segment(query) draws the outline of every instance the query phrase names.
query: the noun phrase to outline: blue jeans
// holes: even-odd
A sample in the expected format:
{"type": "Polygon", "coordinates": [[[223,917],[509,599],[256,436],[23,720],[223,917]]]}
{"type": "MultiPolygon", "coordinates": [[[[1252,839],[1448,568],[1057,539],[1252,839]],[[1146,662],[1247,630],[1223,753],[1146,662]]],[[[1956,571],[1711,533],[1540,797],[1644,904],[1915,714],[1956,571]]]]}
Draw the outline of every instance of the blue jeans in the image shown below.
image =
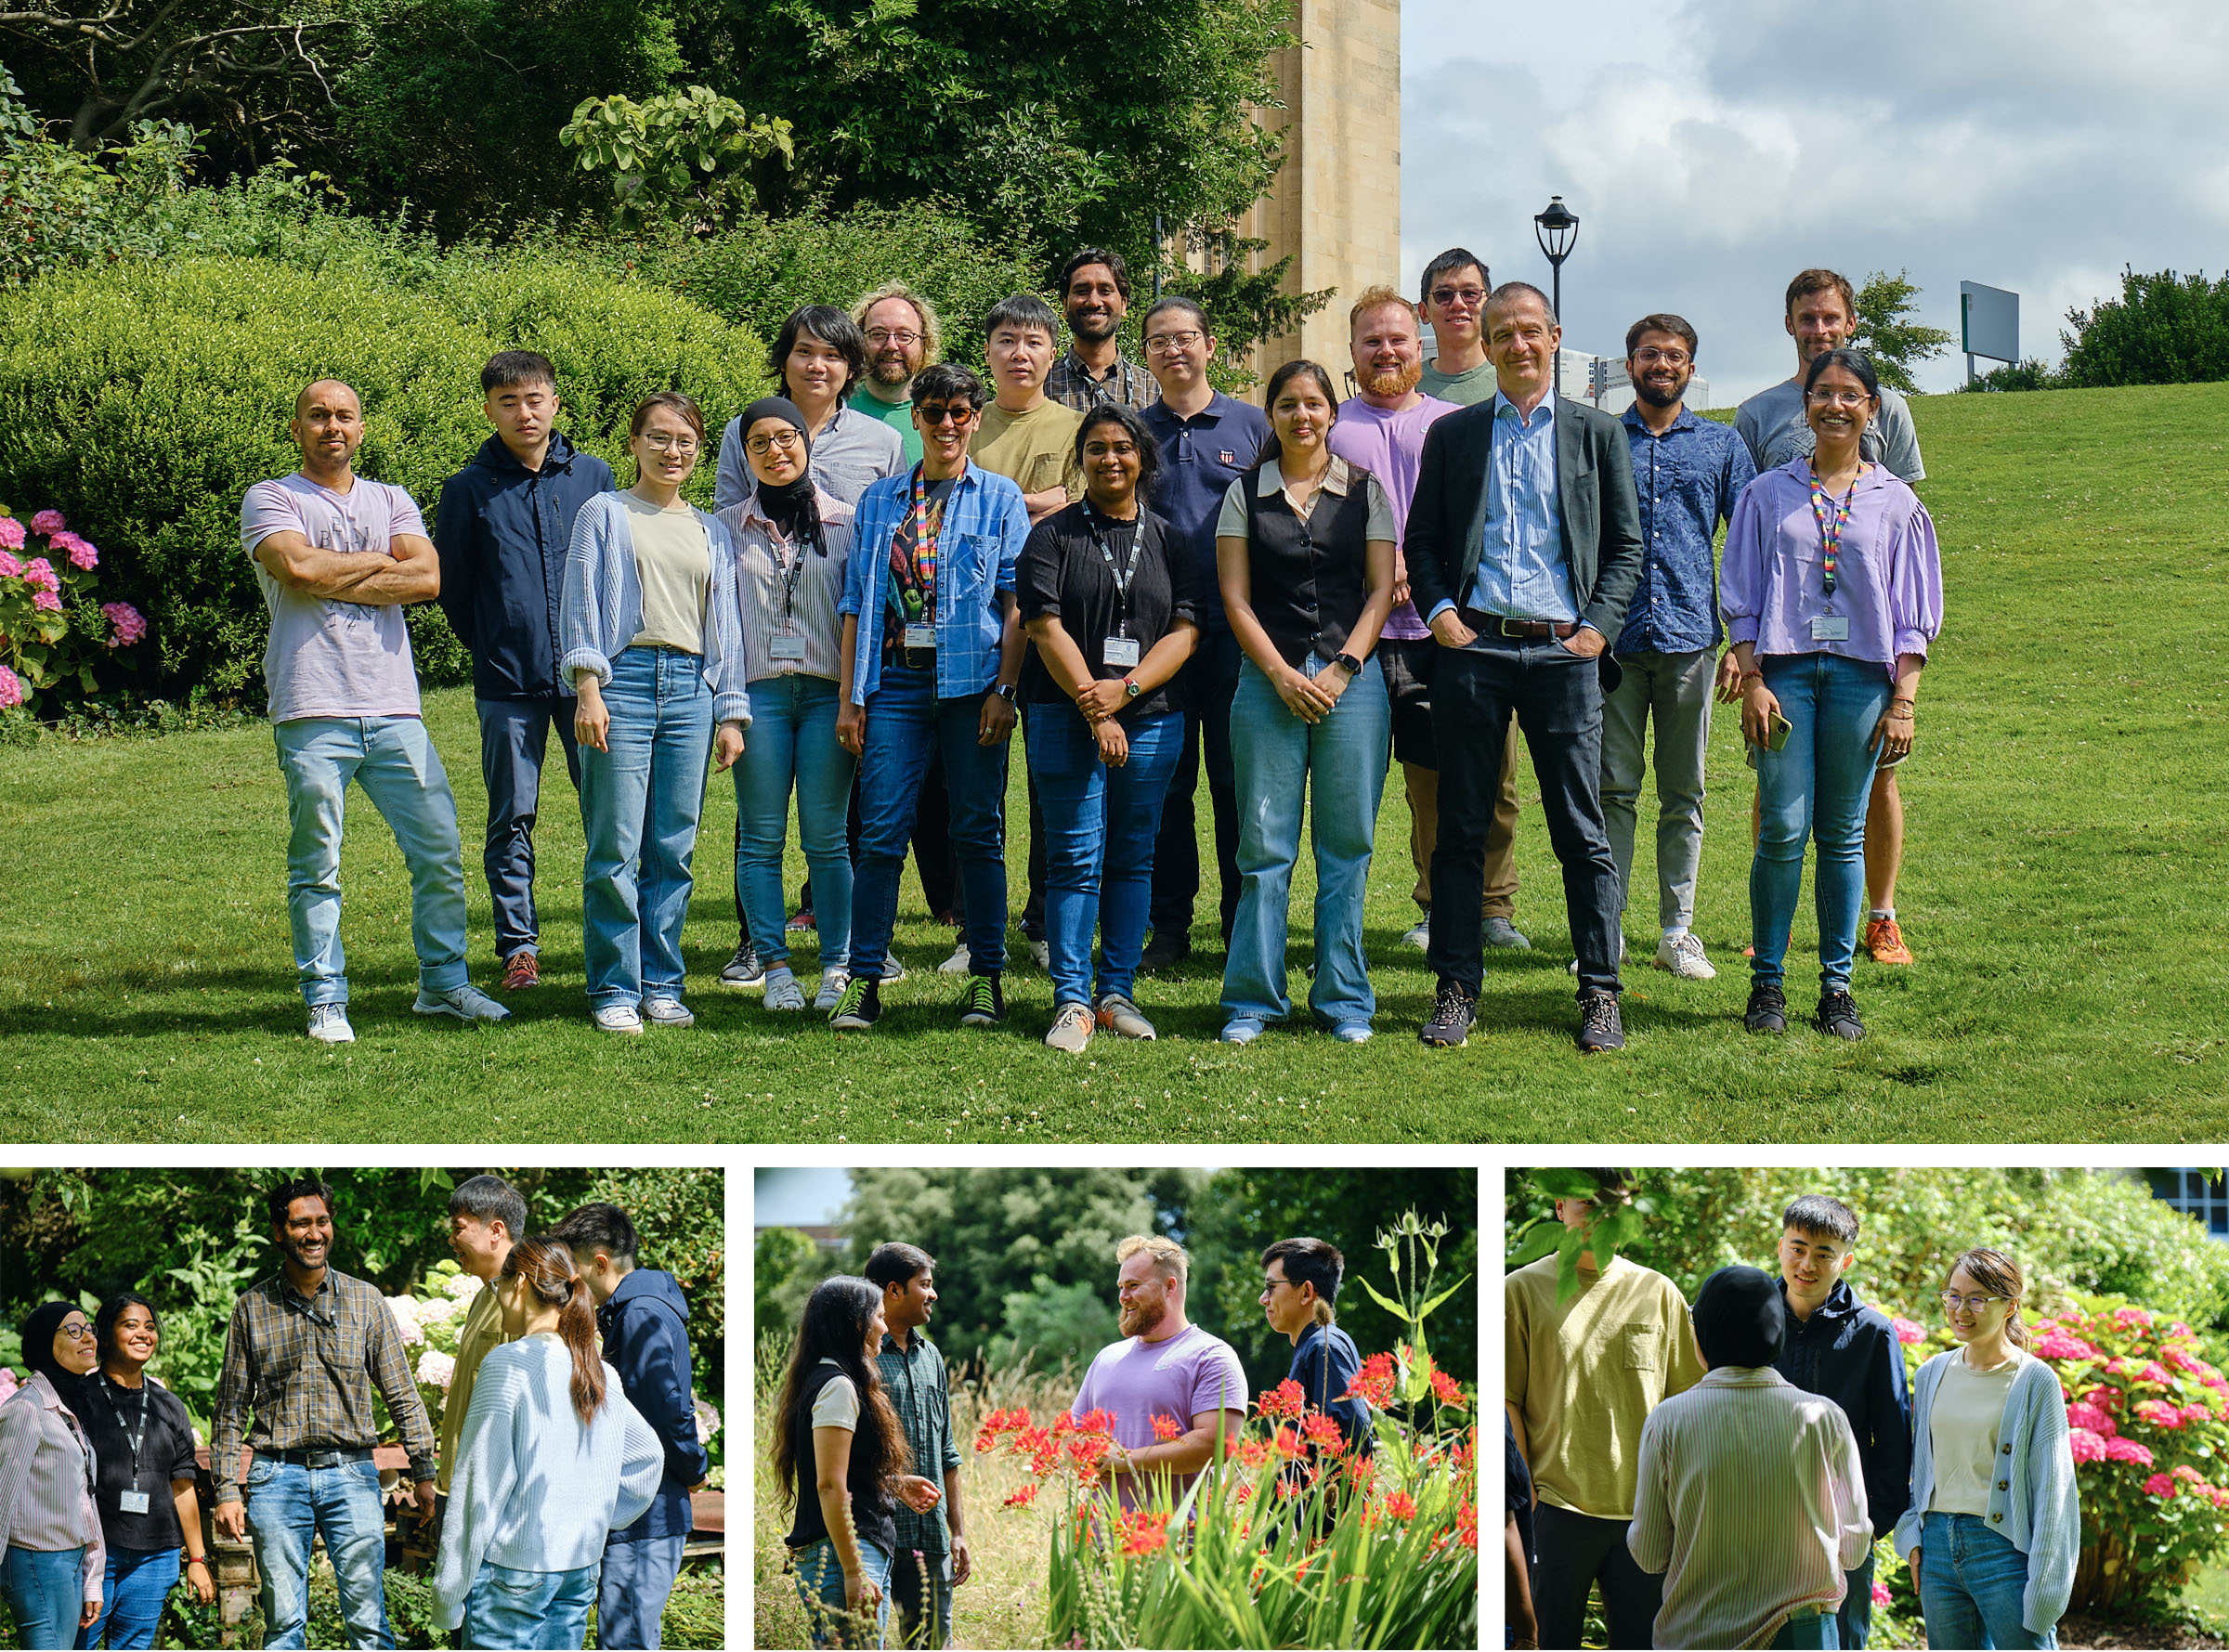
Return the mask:
{"type": "Polygon", "coordinates": [[[25,1648],[67,1649],[76,1645],[83,1602],[81,1580],[85,1555],[84,1546],[61,1551],[35,1551],[10,1544],[0,1561],[0,1591],[14,1615],[19,1640],[25,1648]]]}
{"type": "Polygon", "coordinates": [[[105,1644],[111,1648],[152,1648],[166,1596],[180,1578],[182,1549],[142,1551],[110,1547],[107,1552],[101,1618],[82,1633],[76,1645],[92,1649],[105,1644]]]}
{"type": "MultiPolygon", "coordinates": [[[[1388,759],[1390,710],[1378,663],[1372,657],[1323,720],[1311,725],[1296,717],[1250,659],[1242,669],[1230,717],[1242,826],[1237,857],[1242,884],[1223,983],[1222,1008],[1227,1018],[1282,1019],[1289,1012],[1285,955],[1290,882],[1297,856],[1303,806],[1312,790],[1310,822],[1318,879],[1313,917],[1317,968],[1309,1000],[1316,1013],[1333,1025],[1370,1021],[1375,1002],[1362,949],[1363,906],[1374,834],[1388,759]]],[[[1310,654],[1300,669],[1312,677],[1325,663],[1310,654]]]]}
{"type": "Polygon", "coordinates": [[[583,1646],[588,1611],[597,1593],[597,1566],[592,1565],[567,1571],[545,1572],[517,1570],[484,1561],[463,1602],[463,1645],[476,1648],[567,1649],[575,1652],[583,1646]]]}
{"type": "Polygon", "coordinates": [[[1185,738],[1171,782],[1155,850],[1151,926],[1157,939],[1189,939],[1193,904],[1202,886],[1202,868],[1195,818],[1195,798],[1203,759],[1206,773],[1218,879],[1217,903],[1220,932],[1227,935],[1235,915],[1241,885],[1236,865],[1239,813],[1230,722],[1231,708],[1243,655],[1231,631],[1204,627],[1196,648],[1175,682],[1186,685],[1193,709],[1185,713],[1185,738]]]}
{"type": "Polygon", "coordinates": [[[1777,1652],[1838,1652],[1843,1644],[1840,1640],[1837,1615],[1831,1611],[1820,1611],[1815,1615],[1784,1623],[1768,1645],[1777,1652]]]}
{"type": "Polygon", "coordinates": [[[647,996],[680,997],[686,978],[680,942],[692,888],[691,859],[704,795],[713,727],[712,692],[704,680],[702,657],[668,649],[628,647],[616,659],[602,696],[609,713],[608,754],[586,748],[582,757],[582,805],[587,840],[582,901],[588,995],[594,1009],[636,1003],[647,996]]]}
{"type": "Polygon", "coordinates": [[[1866,1557],[1858,1567],[1845,1574],[1845,1594],[1842,1605],[1835,1614],[1839,1647],[1862,1650],[1869,1645],[1873,1606],[1872,1588],[1875,1573],[1875,1554],[1870,1548],[1866,1557]]]}
{"type": "Polygon", "coordinates": [[[349,995],[339,928],[342,899],[339,886],[345,793],[354,778],[394,832],[412,884],[412,936],[423,990],[446,993],[466,983],[466,905],[455,803],[441,761],[418,717],[303,718],[274,725],[274,736],[289,801],[288,904],[299,985],[308,1007],[346,1002],[349,995]]]}
{"type": "MultiPolygon", "coordinates": [[[[806,1610],[813,1645],[822,1647],[844,1645],[838,1626],[846,1609],[845,1575],[831,1539],[823,1539],[791,1551],[799,1593],[806,1610]]],[[[857,1546],[863,1570],[882,1593],[880,1605],[875,1608],[878,1648],[885,1643],[890,1604],[891,1556],[873,1544],[860,1540],[857,1546]]]]}
{"type": "Polygon", "coordinates": [[[535,861],[532,835],[537,818],[541,774],[550,730],[554,726],[576,793],[580,786],[580,753],[573,727],[577,702],[571,696],[476,701],[488,810],[483,865],[492,901],[499,958],[507,959],[519,950],[539,953],[540,931],[533,890],[535,861]]]}
{"type": "Polygon", "coordinates": [[[1753,927],[1753,981],[1780,986],[1793,915],[1798,903],[1806,839],[1817,841],[1815,885],[1822,991],[1847,990],[1865,894],[1863,852],[1865,819],[1877,758],[1868,746],[1891,694],[1892,682],[1881,667],[1827,654],[1764,657],[1760,668],[1792,728],[1782,751],[1757,750],[1760,826],[1750,878],[1753,927]]]}
{"type": "Polygon", "coordinates": [[[385,1534],[379,1476],[368,1450],[358,1458],[322,1469],[258,1456],[253,1461],[243,1489],[252,1545],[260,1576],[267,1648],[301,1648],[306,1645],[307,1583],[313,1535],[321,1537],[336,1574],[342,1613],[352,1647],[394,1647],[384,1601],[385,1534]]]}
{"type": "Polygon", "coordinates": [[[961,875],[961,900],[972,973],[996,975],[1004,968],[1008,894],[1002,828],[1008,755],[1006,742],[986,748],[977,743],[983,696],[935,698],[933,672],[893,665],[882,670],[880,685],[867,700],[859,790],[861,830],[854,893],[850,964],[854,975],[878,976],[886,960],[896,913],[899,882],[922,780],[932,748],[943,755],[950,808],[950,840],[961,875]]]}
{"type": "Polygon", "coordinates": [[[1923,1516],[1918,1584],[1928,1645],[1933,1652],[1955,1648],[2049,1648],[2056,1646],[2055,1626],[2038,1635],[2024,1625],[2024,1598],[2028,1578],[2028,1557],[1980,1516],[1930,1512],[1923,1516]]]}
{"type": "Polygon", "coordinates": [[[849,802],[858,763],[835,739],[839,688],[833,680],[802,675],[765,678],[748,684],[753,718],[735,775],[738,818],[736,878],[760,958],[769,966],[788,960],[783,883],[784,851],[792,786],[796,792],[799,832],[812,883],[822,969],[842,966],[847,960],[854,888],[847,828],[849,802]]]}
{"type": "Polygon", "coordinates": [[[1055,1004],[1092,1003],[1091,942],[1096,928],[1102,943],[1097,993],[1132,995],[1151,902],[1153,860],[1160,821],[1184,736],[1183,717],[1172,712],[1123,723],[1129,744],[1127,762],[1112,768],[1101,759],[1091,726],[1072,705],[1045,703],[1025,708],[1028,761],[1045,804],[1047,891],[1046,931],[1055,1004]]]}
{"type": "Polygon", "coordinates": [[[648,1649],[653,1652],[661,1646],[662,1616],[681,1564],[686,1537],[676,1534],[628,1541],[609,1541],[604,1552],[597,1594],[599,1647],[648,1649]]]}

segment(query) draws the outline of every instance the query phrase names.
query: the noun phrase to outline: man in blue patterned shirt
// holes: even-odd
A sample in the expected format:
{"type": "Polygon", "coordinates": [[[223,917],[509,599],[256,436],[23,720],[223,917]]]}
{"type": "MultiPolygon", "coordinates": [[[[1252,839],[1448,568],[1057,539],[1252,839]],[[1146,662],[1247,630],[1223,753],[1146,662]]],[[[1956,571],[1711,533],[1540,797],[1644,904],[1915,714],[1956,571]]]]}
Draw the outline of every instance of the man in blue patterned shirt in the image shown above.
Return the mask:
{"type": "Polygon", "coordinates": [[[919,1515],[901,1502],[895,1509],[897,1545],[890,1578],[891,1597],[899,1613],[901,1645],[942,1649],[952,1642],[952,1588],[967,1580],[971,1570],[960,1485],[961,1460],[954,1438],[947,1372],[942,1354],[923,1334],[937,1297],[933,1283],[934,1259],[916,1245],[886,1242],[876,1248],[864,1266],[863,1276],[881,1289],[887,1331],[876,1359],[880,1373],[904,1430],[915,1471],[940,1484],[944,1493],[931,1512],[919,1515]]]}

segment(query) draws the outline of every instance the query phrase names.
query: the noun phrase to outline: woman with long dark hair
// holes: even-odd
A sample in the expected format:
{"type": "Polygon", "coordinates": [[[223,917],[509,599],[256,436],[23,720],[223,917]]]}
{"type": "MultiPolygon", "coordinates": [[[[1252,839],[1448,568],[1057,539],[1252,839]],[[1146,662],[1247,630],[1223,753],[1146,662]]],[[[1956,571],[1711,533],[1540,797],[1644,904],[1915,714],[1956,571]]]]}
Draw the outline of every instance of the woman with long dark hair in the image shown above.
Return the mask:
{"type": "Polygon", "coordinates": [[[463,1645],[482,1648],[580,1648],[607,1537],[640,1517],[655,1498],[665,1465],[661,1441],[623,1395],[617,1372],[598,1357],[593,1301],[568,1247],[551,1239],[527,1239],[513,1246],[494,1284],[507,1341],[486,1356],[476,1378],[457,1450],[434,1582],[437,1621],[446,1629],[464,1628],[463,1645]]]}
{"type": "Polygon", "coordinates": [[[55,1300],[32,1310],[20,1326],[22,1357],[31,1377],[0,1406],[0,1590],[14,1616],[20,1643],[27,1648],[70,1648],[101,1613],[105,1568],[104,1538],[95,1498],[96,1453],[80,1420],[84,1379],[98,1364],[96,1333],[81,1308],[55,1300]]]}
{"type": "Polygon", "coordinates": [[[771,1422],[773,1465],[783,1503],[795,1505],[795,1519],[786,1540],[815,1645],[847,1645],[846,1625],[874,1616],[874,1645],[880,1645],[888,1617],[887,1587],[896,1542],[893,1499],[902,1497],[916,1512],[929,1513],[942,1494],[936,1484],[913,1472],[903,1429],[881,1383],[875,1359],[887,1331],[880,1289],[864,1279],[841,1275],[823,1281],[809,1297],[771,1422]]]}

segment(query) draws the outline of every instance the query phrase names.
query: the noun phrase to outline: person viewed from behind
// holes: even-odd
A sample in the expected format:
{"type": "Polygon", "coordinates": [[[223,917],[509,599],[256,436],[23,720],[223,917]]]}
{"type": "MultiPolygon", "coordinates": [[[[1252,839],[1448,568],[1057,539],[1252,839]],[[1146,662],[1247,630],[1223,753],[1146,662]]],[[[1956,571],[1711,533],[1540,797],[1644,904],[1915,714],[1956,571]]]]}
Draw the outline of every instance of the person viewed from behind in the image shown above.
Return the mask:
{"type": "Polygon", "coordinates": [[[1530,1472],[1517,1444],[1513,1424],[1506,1415],[1505,1494],[1505,1554],[1506,1646],[1531,1649],[1539,1646],[1539,1629],[1533,1603],[1532,1567],[1534,1496],[1530,1472]]]}
{"type": "Polygon", "coordinates": [[[890,282],[867,294],[853,307],[853,319],[860,329],[867,352],[866,370],[849,401],[850,408],[883,422],[901,436],[901,468],[921,462],[921,437],[912,422],[910,382],[923,368],[943,360],[941,325],[934,307],[927,298],[901,282],[890,282]]]}
{"type": "Polygon", "coordinates": [[[1223,1042],[1244,1045],[1289,1013],[1285,955],[1291,877],[1298,852],[1303,803],[1309,802],[1317,885],[1313,919],[1317,962],[1310,1006],[1341,1042],[1366,1042],[1376,1005],[1362,948],[1363,906],[1373,839],[1388,761],[1390,711],[1375,649],[1393,600],[1396,518],[1379,479],[1340,459],[1327,444],[1339,404],[1324,368],[1301,359],[1277,369],[1265,392],[1274,434],[1254,469],[1231,485],[1218,524],[1218,560],[1224,610],[1245,657],[1231,712],[1238,793],[1247,802],[1237,858],[1244,883],[1222,986],[1223,1042]]]}
{"type": "Polygon", "coordinates": [[[1641,1429],[1636,1504],[1626,1541],[1643,1571],[1664,1574],[1662,1604],[1654,1620],[1654,1645],[1661,1648],[1836,1648],[1836,1606],[1873,1539],[1857,1446],[1843,1411],[1830,1399],[1798,1389],[1772,1368],[1780,1351],[1783,1316],[1773,1278],[1753,1267],[1721,1268],[1705,1281],[1693,1307],[1694,1336],[1708,1372],[1692,1389],[1667,1398],[1650,1413],[1641,1429]]]}
{"type": "Polygon", "coordinates": [[[269,1647],[306,1645],[312,1544],[321,1539],[336,1577],[342,1618],[352,1647],[392,1645],[385,1606],[385,1514],[379,1473],[372,1458],[383,1430],[372,1402],[375,1389],[401,1439],[421,1521],[435,1513],[437,1443],[405,1354],[402,1334],[379,1288],[329,1265],[336,1237],[332,1188],[306,1177],[281,1183],[267,1196],[270,1238],[282,1261],[279,1272],[244,1291],[233,1307],[213,1411],[211,1469],[215,1488],[215,1529],[231,1541],[253,1542],[269,1647]],[[239,1476],[243,1437],[254,1455],[243,1486],[239,1476]]]}
{"type": "Polygon", "coordinates": [[[1344,1273],[1344,1255],[1327,1242],[1307,1236],[1277,1241],[1263,1251],[1264,1285],[1259,1299],[1270,1327],[1287,1337],[1294,1348],[1287,1378],[1299,1384],[1309,1408],[1337,1422],[1349,1448],[1368,1450],[1372,1437],[1368,1402],[1348,1392],[1362,1363],[1351,1337],[1336,1324],[1334,1305],[1344,1273]]]}
{"type": "Polygon", "coordinates": [[[852,909],[853,872],[846,826],[857,762],[835,737],[841,683],[851,675],[840,610],[850,548],[854,510],[819,487],[809,472],[811,442],[803,414],[784,397],[765,397],[745,410],[741,438],[755,488],[719,514],[735,540],[744,671],[754,720],[752,736],[734,769],[738,824],[736,878],[764,972],[765,1007],[773,1011],[802,1011],[808,999],[792,970],[783,905],[784,849],[794,790],[801,842],[814,885],[820,975],[815,1008],[833,1010],[845,986],[852,909]]]}
{"type": "Polygon", "coordinates": [[[890,1575],[896,1548],[895,1504],[901,1498],[917,1515],[933,1510],[940,1495],[934,1483],[915,1472],[905,1433],[876,1361],[887,1333],[880,1289],[866,1279],[839,1275],[817,1285],[807,1301],[775,1408],[771,1429],[774,1475],[782,1502],[796,1508],[786,1543],[815,1645],[883,1645],[889,1612],[890,1575]]]}
{"type": "Polygon", "coordinates": [[[901,1424],[912,1463],[942,1488],[942,1497],[924,1513],[901,1502],[894,1511],[896,1529],[888,1592],[899,1613],[901,1644],[939,1649],[952,1643],[953,1590],[971,1574],[971,1556],[964,1530],[960,1454],[954,1437],[947,1371],[941,1351],[924,1334],[937,1298],[933,1279],[934,1259],[916,1245],[886,1242],[870,1254],[863,1270],[867,1281],[881,1289],[885,1332],[875,1355],[876,1366],[901,1424]]]}
{"type": "Polygon", "coordinates": [[[126,1291],[104,1302],[94,1322],[100,1364],[83,1385],[84,1405],[77,1411],[98,1463],[96,1491],[106,1554],[102,1614],[86,1628],[78,1644],[87,1647],[152,1647],[166,1599],[180,1577],[182,1551],[186,1580],[203,1606],[216,1598],[199,1505],[195,1434],[185,1406],[146,1370],[160,1347],[161,1326],[153,1306],[143,1296],[126,1291]]]}
{"type": "Polygon", "coordinates": [[[1943,1308],[1957,1347],[1929,1359],[1913,1382],[1913,1451],[1910,1505],[1897,1525],[1895,1541],[1917,1584],[1930,1648],[2047,1648],[2056,1645],[2056,1629],[2069,1601],[2082,1541],[2080,1510],[2064,1398],[2055,1371],[2028,1351],[2029,1334],[2019,1315],[2025,1279],[2015,1260],[1994,1249],[1974,1248],[1956,1257],[1942,1294],[1943,1308]]]}
{"type": "Polygon", "coordinates": [[[522,1195],[507,1182],[493,1175],[478,1175],[456,1186],[450,1195],[448,1242],[463,1271],[484,1286],[471,1295],[458,1337],[450,1380],[443,1400],[437,1492],[446,1498],[478,1370],[488,1355],[507,1340],[501,1304],[491,1286],[500,1276],[509,1254],[525,1232],[528,1214],[522,1195]]]}
{"type": "Polygon", "coordinates": [[[440,558],[440,604],[454,633],[471,656],[488,810],[483,862],[493,906],[504,991],[526,991],[538,984],[541,936],[534,893],[534,832],[547,738],[554,726],[574,790],[580,787],[574,696],[557,670],[559,595],[575,518],[583,503],[616,486],[607,463],[576,448],[554,424],[561,406],[551,361],[537,352],[509,349],[491,358],[481,374],[485,415],[494,429],[468,465],[443,483],[433,535],[440,558]]]}
{"type": "Polygon", "coordinates": [[[614,1529],[604,1548],[597,1602],[599,1647],[658,1649],[663,1615],[693,1523],[691,1493],[705,1485],[710,1460],[697,1436],[685,1297],[671,1272],[637,1266],[638,1234],[625,1211],[600,1202],[575,1210],[543,1236],[567,1247],[594,1302],[604,1357],[618,1373],[624,1395],[662,1443],[665,1469],[648,1510],[621,1529],[614,1529]]]}
{"type": "Polygon", "coordinates": [[[1862,353],[1840,348],[1815,357],[1805,377],[1816,450],[1761,475],[1740,499],[1727,535],[1720,592],[1739,674],[1743,737],[1756,749],[1761,822],[1751,874],[1753,982],[1744,1022],[1753,1033],[1785,1032],[1784,969],[1807,839],[1817,843],[1816,898],[1820,946],[1820,995],[1814,1023],[1820,1031],[1855,1041],[1866,1033],[1848,988],[1862,902],[1866,801],[1876,764],[1905,756],[1913,745],[1918,682],[1943,619],[1941,561],[1933,521],[1908,485],[1861,457],[1860,437],[1880,406],[1877,375],[1862,353]]]}
{"type": "Polygon", "coordinates": [[[463,1644],[476,1648],[580,1648],[597,1589],[597,1567],[610,1532],[639,1518],[656,1497],[665,1460],[659,1440],[624,1395],[617,1371],[598,1358],[590,1291],[567,1245],[545,1239],[526,1239],[509,1249],[489,1295],[498,1302],[504,1343],[483,1360],[462,1432],[433,1583],[434,1621],[446,1630],[463,1629],[463,1644]]]}
{"type": "Polygon", "coordinates": [[[1198,640],[1197,600],[1191,560],[1171,546],[1167,523],[1146,507],[1160,458],[1152,435],[1131,409],[1108,401],[1084,414],[1075,440],[1086,496],[1036,526],[1026,544],[1015,577],[1021,618],[1035,647],[1023,667],[1029,765],[1045,803],[1046,931],[1056,1009],[1047,1047],[1081,1054],[1097,1026],[1127,1038],[1153,1039],[1156,1033],[1135,1001],[1135,978],[1149,915],[1153,857],[1162,813],[1182,744],[1183,723],[1168,688],[1198,640]],[[1092,974],[1093,931],[1102,941],[1096,982],[1092,974]]]}
{"type": "Polygon", "coordinates": [[[707,757],[723,772],[742,754],[750,717],[738,611],[735,542],[726,524],[680,497],[703,449],[704,423],[693,399],[665,390],[644,399],[632,415],[629,446],[638,472],[632,487],[592,500],[579,514],[567,563],[560,615],[561,669],[577,685],[576,732],[584,750],[582,804],[587,840],[582,902],[588,995],[595,1027],[610,1034],[640,1034],[644,1021],[673,1029],[692,1026],[680,940],[693,883],[691,861],[705,789],[707,757]]]}
{"type": "Polygon", "coordinates": [[[1131,294],[1128,265],[1119,253],[1091,247],[1074,254],[1062,267],[1057,287],[1071,335],[1071,345],[1048,372],[1045,387],[1047,397],[1081,413],[1108,403],[1138,409],[1150,405],[1160,393],[1153,373],[1122,355],[1117,339],[1131,294]]]}
{"type": "Polygon", "coordinates": [[[475,1021],[508,1020],[511,1011],[470,984],[466,960],[466,905],[455,803],[439,757],[424,729],[403,605],[435,599],[441,582],[438,558],[416,505],[401,488],[357,476],[352,462],[364,438],[363,409],[354,389],[336,380],[319,380],[299,393],[289,432],[304,456],[296,474],[250,486],[241,503],[241,537],[271,618],[263,663],[272,729],[289,801],[288,904],[299,984],[308,1009],[308,1036],[327,1044],[351,1043],[339,882],[345,791],[353,779],[372,800],[396,838],[411,881],[411,942],[420,964],[415,1012],[475,1021]]]}
{"type": "Polygon", "coordinates": [[[96,1502],[97,1462],[84,1422],[84,1380],[98,1362],[95,1330],[81,1308],[55,1300],[32,1310],[20,1325],[21,1353],[30,1377],[0,1405],[0,1592],[14,1617],[17,1635],[27,1648],[63,1649],[76,1646],[81,1631],[99,1620],[103,1610],[106,1561],[103,1524],[96,1502]]]}

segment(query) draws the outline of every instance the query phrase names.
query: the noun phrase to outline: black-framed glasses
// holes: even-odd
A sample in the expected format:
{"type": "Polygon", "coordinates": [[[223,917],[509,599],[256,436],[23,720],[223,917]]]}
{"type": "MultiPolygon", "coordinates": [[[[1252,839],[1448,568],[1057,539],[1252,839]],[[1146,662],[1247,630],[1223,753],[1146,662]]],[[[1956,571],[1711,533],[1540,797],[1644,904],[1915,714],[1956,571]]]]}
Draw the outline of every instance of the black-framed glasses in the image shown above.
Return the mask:
{"type": "Polygon", "coordinates": [[[95,1328],[85,1320],[62,1322],[58,1328],[60,1333],[74,1341],[93,1340],[96,1335],[95,1328]]]}
{"type": "Polygon", "coordinates": [[[1946,1290],[1940,1294],[1939,1298],[1946,1312],[1956,1312],[1962,1306],[1971,1313],[1979,1314],[1994,1304],[2011,1300],[2003,1295],[1963,1295],[1946,1290]]]}
{"type": "Polygon", "coordinates": [[[1280,1278],[1265,1276],[1263,1282],[1264,1294],[1271,1292],[1279,1286],[1291,1285],[1297,1286],[1299,1282],[1287,1278],[1280,1278]]]}
{"type": "Polygon", "coordinates": [[[958,426],[963,426],[972,422],[976,416],[976,410],[964,404],[949,404],[942,406],[916,406],[915,413],[924,426],[934,426],[948,423],[958,426]]]}
{"type": "Polygon", "coordinates": [[[771,450],[777,449],[788,451],[797,447],[803,437],[795,429],[789,429],[763,436],[751,436],[747,442],[747,450],[754,456],[763,456],[771,450]]]}

